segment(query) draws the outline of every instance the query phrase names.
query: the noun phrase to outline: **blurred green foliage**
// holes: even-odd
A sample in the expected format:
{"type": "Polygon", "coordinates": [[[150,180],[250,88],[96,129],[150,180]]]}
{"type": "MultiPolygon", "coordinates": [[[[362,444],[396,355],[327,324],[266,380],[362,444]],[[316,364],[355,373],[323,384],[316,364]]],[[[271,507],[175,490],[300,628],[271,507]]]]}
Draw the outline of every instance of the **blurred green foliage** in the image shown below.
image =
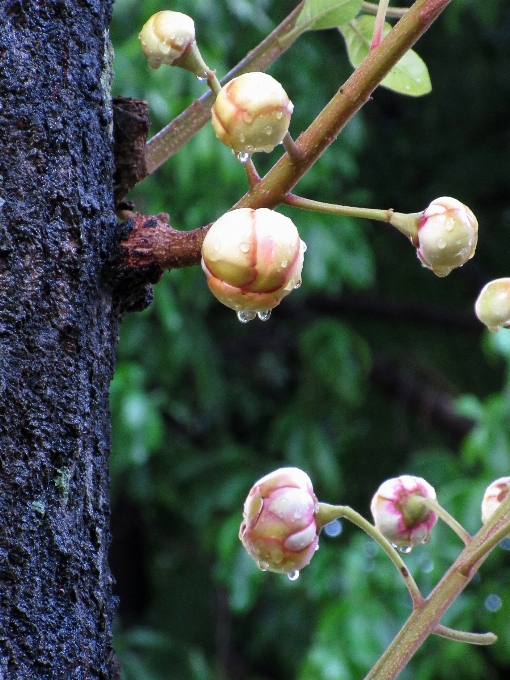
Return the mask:
{"type": "MultiPolygon", "coordinates": [[[[408,594],[391,564],[369,539],[344,524],[339,537],[321,536],[320,550],[297,581],[259,571],[242,550],[237,535],[244,498],[255,479],[282,465],[297,465],[310,473],[320,500],[351,505],[367,516],[371,495],[385,478],[403,473],[421,474],[436,487],[440,501],[473,533],[480,527],[479,507],[485,485],[510,471],[510,330],[489,338],[472,314],[477,292],[489,279],[510,274],[508,251],[510,220],[508,193],[510,138],[510,10],[506,1],[456,0],[415,48],[428,65],[433,85],[432,95],[414,100],[379,89],[295,190],[303,196],[325,201],[418,211],[440,195],[453,195],[471,207],[480,222],[480,241],[475,259],[443,280],[421,268],[408,241],[387,226],[287,209],[308,245],[302,287],[284,300],[269,322],[244,325],[211,297],[200,268],[171,271],[155,288],[155,302],[144,312],[124,319],[111,398],[113,422],[111,560],[120,597],[116,642],[125,680],[358,680],[371,668],[411,611],[408,594]]],[[[428,639],[401,678],[418,680],[489,680],[507,676],[510,665],[510,552],[498,548],[443,620],[444,624],[474,631],[493,630],[500,639],[491,649],[470,647],[435,637],[428,639]]],[[[140,213],[170,212],[173,226],[187,230],[212,221],[228,209],[247,189],[243,170],[230,151],[216,140],[209,125],[130,195],[140,213]]],[[[204,91],[204,85],[184,70],[163,68],[150,73],[138,46],[137,31],[154,11],[170,8],[161,0],[116,0],[111,35],[116,52],[114,93],[148,99],[155,133],[204,91]]],[[[179,0],[170,7],[194,16],[201,52],[221,77],[295,6],[293,2],[262,0],[179,0]]],[[[283,85],[296,106],[290,129],[296,137],[314,118],[351,71],[339,31],[308,32],[269,70],[283,85]]],[[[405,558],[424,592],[428,593],[460,551],[459,538],[440,525],[427,545],[405,558]]],[[[260,172],[266,171],[281,151],[255,160],[260,172]]]]}

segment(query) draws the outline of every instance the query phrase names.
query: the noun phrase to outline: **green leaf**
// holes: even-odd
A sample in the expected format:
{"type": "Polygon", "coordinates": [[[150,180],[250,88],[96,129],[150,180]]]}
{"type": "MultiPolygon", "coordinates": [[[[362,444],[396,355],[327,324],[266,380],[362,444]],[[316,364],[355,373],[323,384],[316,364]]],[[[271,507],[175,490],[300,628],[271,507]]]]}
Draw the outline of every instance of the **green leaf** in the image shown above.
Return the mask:
{"type": "MultiPolygon", "coordinates": [[[[409,50],[391,70],[387,76],[382,80],[381,85],[398,93],[413,96],[420,96],[431,92],[431,84],[428,70],[424,62],[413,50],[409,50]]],[[[375,17],[364,15],[358,19],[352,20],[349,24],[338,26],[345,40],[349,58],[353,66],[357,68],[366,57],[369,52],[375,21],[375,17]]],[[[387,35],[391,29],[390,23],[384,23],[383,37],[387,35]]]]}
{"type": "Polygon", "coordinates": [[[308,0],[304,6],[296,21],[296,28],[301,28],[302,31],[309,30],[315,30],[331,28],[347,23],[357,15],[361,8],[361,0],[308,0]]]}

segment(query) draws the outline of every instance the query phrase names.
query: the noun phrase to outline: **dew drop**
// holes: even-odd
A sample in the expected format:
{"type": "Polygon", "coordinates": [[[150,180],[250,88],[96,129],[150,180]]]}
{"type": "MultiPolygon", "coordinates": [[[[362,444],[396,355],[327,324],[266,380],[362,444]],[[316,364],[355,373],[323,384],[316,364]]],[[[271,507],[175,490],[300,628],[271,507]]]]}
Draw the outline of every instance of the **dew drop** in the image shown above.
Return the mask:
{"type": "Polygon", "coordinates": [[[269,136],[270,135],[272,134],[273,130],[272,126],[269,126],[268,124],[264,130],[265,134],[269,136]]]}
{"type": "Polygon", "coordinates": [[[446,231],[451,232],[454,228],[454,219],[452,218],[448,218],[446,221],[445,227],[446,231]]]}
{"type": "Polygon", "coordinates": [[[237,155],[237,159],[238,159],[240,163],[244,164],[247,163],[250,158],[250,154],[245,152],[239,152],[237,155]]]}
{"type": "Polygon", "coordinates": [[[271,314],[271,310],[268,310],[264,311],[259,311],[257,315],[258,315],[258,318],[262,321],[266,321],[270,318],[271,314]]]}
{"type": "Polygon", "coordinates": [[[251,145],[247,145],[246,148],[247,152],[251,153],[252,152],[254,151],[254,147],[251,145]]]}
{"type": "Polygon", "coordinates": [[[412,546],[401,546],[397,549],[403,554],[408,554],[411,552],[412,548],[412,546]]]}
{"type": "Polygon", "coordinates": [[[246,243],[242,243],[241,242],[240,247],[241,252],[245,253],[249,252],[250,248],[250,245],[246,243]]]}
{"type": "Polygon", "coordinates": [[[243,120],[247,125],[251,125],[252,124],[254,119],[252,115],[251,114],[247,112],[243,112],[242,116],[243,120]]]}
{"type": "Polygon", "coordinates": [[[301,241],[302,247],[302,251],[303,253],[307,251],[307,246],[305,242],[303,241],[301,241]]]}
{"type": "Polygon", "coordinates": [[[429,534],[428,534],[423,538],[422,543],[423,544],[427,544],[429,543],[431,539],[431,535],[429,534]]]}
{"type": "Polygon", "coordinates": [[[205,74],[201,75],[197,75],[197,79],[201,82],[207,81],[207,75],[205,74]]]}
{"type": "Polygon", "coordinates": [[[295,290],[300,288],[302,284],[302,281],[300,280],[298,280],[295,284],[293,288],[295,290]]]}
{"type": "Polygon", "coordinates": [[[238,320],[242,323],[247,323],[255,318],[256,314],[255,312],[248,310],[246,311],[239,311],[237,314],[238,320]]]}
{"type": "Polygon", "coordinates": [[[299,575],[299,571],[296,570],[296,571],[289,572],[287,575],[289,580],[294,581],[295,581],[298,579],[299,575]]]}
{"type": "Polygon", "coordinates": [[[239,136],[239,141],[242,143],[244,143],[246,138],[245,139],[245,135],[241,134],[239,136]]]}
{"type": "Polygon", "coordinates": [[[278,111],[275,115],[277,120],[281,120],[283,116],[282,112],[278,111]]]}
{"type": "Polygon", "coordinates": [[[445,239],[439,239],[437,243],[438,248],[441,250],[445,249],[446,243],[444,240],[445,239]]]}
{"type": "Polygon", "coordinates": [[[285,268],[286,267],[288,263],[287,260],[282,260],[281,264],[281,268],[285,268]]]}
{"type": "Polygon", "coordinates": [[[268,570],[269,565],[267,562],[261,561],[257,563],[258,568],[262,571],[264,572],[268,570]]]}

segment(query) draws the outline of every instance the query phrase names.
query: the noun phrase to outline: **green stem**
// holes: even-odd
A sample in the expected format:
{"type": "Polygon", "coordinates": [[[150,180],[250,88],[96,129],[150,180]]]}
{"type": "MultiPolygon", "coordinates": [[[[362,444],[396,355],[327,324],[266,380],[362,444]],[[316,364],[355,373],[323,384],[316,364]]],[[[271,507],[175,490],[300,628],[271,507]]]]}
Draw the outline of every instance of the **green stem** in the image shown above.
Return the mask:
{"type": "Polygon", "coordinates": [[[410,593],[414,609],[419,608],[424,601],[420,591],[414,579],[408,570],[404,562],[400,556],[385,537],[369,522],[358,513],[348,506],[336,506],[323,503],[319,503],[319,511],[318,516],[320,524],[320,528],[334,519],[343,518],[347,519],[367,533],[372,538],[378,543],[393,563],[402,577],[410,593]]]}
{"type": "Polygon", "coordinates": [[[291,193],[285,197],[284,203],[290,206],[307,210],[335,215],[340,215],[375,220],[377,221],[390,222],[395,213],[392,209],[387,210],[356,207],[331,204],[304,198],[291,193]]]}
{"type": "Polygon", "coordinates": [[[434,632],[446,610],[469,583],[480,566],[497,543],[490,539],[497,537],[501,538],[501,532],[510,528],[510,494],[482,529],[476,534],[419,609],[414,610],[391,644],[365,678],[365,680],[394,680],[404,668],[417,650],[430,634],[434,632]]]}
{"type": "Polygon", "coordinates": [[[372,50],[377,48],[380,44],[382,40],[383,35],[383,31],[389,0],[379,0],[379,2],[375,20],[374,29],[371,43],[370,48],[372,50]]]}
{"type": "Polygon", "coordinates": [[[432,510],[458,535],[465,545],[468,545],[472,540],[471,536],[458,521],[435,500],[430,498],[422,498],[423,502],[432,510]]]}
{"type": "MultiPolygon", "coordinates": [[[[388,7],[386,14],[387,18],[400,18],[406,14],[409,8],[388,7]]],[[[363,1],[361,9],[371,14],[377,14],[378,9],[379,5],[375,3],[367,2],[363,1]]]]}
{"type": "MultiPolygon", "coordinates": [[[[209,120],[214,97],[213,92],[208,92],[195,101],[191,105],[164,128],[150,139],[146,146],[146,160],[147,174],[150,174],[188,142],[209,120]]],[[[294,26],[297,18],[304,4],[303,1],[253,50],[241,61],[221,80],[222,84],[243,73],[255,71],[264,71],[283,53],[290,47],[293,41],[283,46],[279,44],[279,38],[289,32],[294,26]]]]}
{"type": "Polygon", "coordinates": [[[490,645],[497,641],[497,636],[491,632],[485,633],[473,633],[455,630],[445,626],[438,624],[434,630],[433,634],[455,641],[477,645],[490,645]]]}
{"type": "Polygon", "coordinates": [[[309,127],[296,141],[301,153],[298,164],[286,153],[259,183],[248,191],[237,203],[235,207],[263,207],[274,208],[284,201],[286,196],[309,169],[336,138],[346,124],[361,107],[367,102],[375,88],[404,54],[408,51],[452,0],[418,0],[414,4],[383,40],[377,50],[372,51],[355,71],[309,127]]]}

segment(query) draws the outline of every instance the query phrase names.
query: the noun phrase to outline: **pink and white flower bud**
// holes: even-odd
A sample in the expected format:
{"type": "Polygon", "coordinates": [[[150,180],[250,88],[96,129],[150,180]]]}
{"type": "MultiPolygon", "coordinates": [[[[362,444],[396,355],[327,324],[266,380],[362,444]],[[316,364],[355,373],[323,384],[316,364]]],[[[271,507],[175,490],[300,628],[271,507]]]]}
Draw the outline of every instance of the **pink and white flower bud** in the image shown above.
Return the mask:
{"type": "Polygon", "coordinates": [[[490,282],[482,289],[475,304],[475,312],[480,321],[486,325],[491,332],[496,332],[501,328],[506,328],[510,327],[510,278],[501,278],[490,282]]]}
{"type": "Polygon", "coordinates": [[[218,139],[237,152],[252,154],[259,151],[271,152],[282,141],[289,127],[293,105],[280,83],[267,74],[260,72],[253,72],[244,74],[231,80],[221,89],[212,108],[212,124],[218,139]]]}
{"type": "Polygon", "coordinates": [[[459,201],[450,197],[441,197],[433,201],[423,212],[418,220],[418,230],[417,239],[418,243],[417,254],[423,265],[431,269],[438,276],[443,277],[447,275],[454,269],[466,263],[474,254],[477,243],[478,231],[478,224],[476,218],[470,209],[459,201]]]}
{"type": "Polygon", "coordinates": [[[510,491],[510,477],[502,477],[491,483],[487,488],[484,494],[481,507],[482,523],[485,524],[491,517],[508,495],[510,491]]]}
{"type": "Polygon", "coordinates": [[[195,29],[193,20],[189,16],[179,12],[169,10],[165,10],[152,15],[144,25],[138,36],[142,50],[147,58],[149,67],[156,70],[162,64],[171,65],[185,53],[195,41],[195,29]]]}
{"type": "Polygon", "coordinates": [[[290,219],[274,211],[264,208],[256,209],[242,208],[226,213],[213,224],[206,235],[202,248],[202,265],[210,290],[220,302],[241,314],[247,314],[249,318],[272,309],[289,293],[300,284],[304,253],[306,247],[299,237],[297,229],[290,219]]]}
{"type": "Polygon", "coordinates": [[[239,537],[248,553],[255,561],[260,569],[289,574],[299,571],[309,563],[318,546],[318,531],[316,519],[318,510],[318,504],[309,476],[300,469],[291,467],[278,469],[262,478],[252,487],[244,505],[243,521],[240,528],[239,537]]]}
{"type": "Polygon", "coordinates": [[[395,546],[400,548],[404,552],[419,544],[426,543],[430,540],[430,533],[437,521],[437,514],[430,509],[424,504],[422,499],[427,498],[436,500],[435,489],[422,478],[405,475],[385,481],[378,489],[371,502],[371,509],[376,528],[395,546]]]}

